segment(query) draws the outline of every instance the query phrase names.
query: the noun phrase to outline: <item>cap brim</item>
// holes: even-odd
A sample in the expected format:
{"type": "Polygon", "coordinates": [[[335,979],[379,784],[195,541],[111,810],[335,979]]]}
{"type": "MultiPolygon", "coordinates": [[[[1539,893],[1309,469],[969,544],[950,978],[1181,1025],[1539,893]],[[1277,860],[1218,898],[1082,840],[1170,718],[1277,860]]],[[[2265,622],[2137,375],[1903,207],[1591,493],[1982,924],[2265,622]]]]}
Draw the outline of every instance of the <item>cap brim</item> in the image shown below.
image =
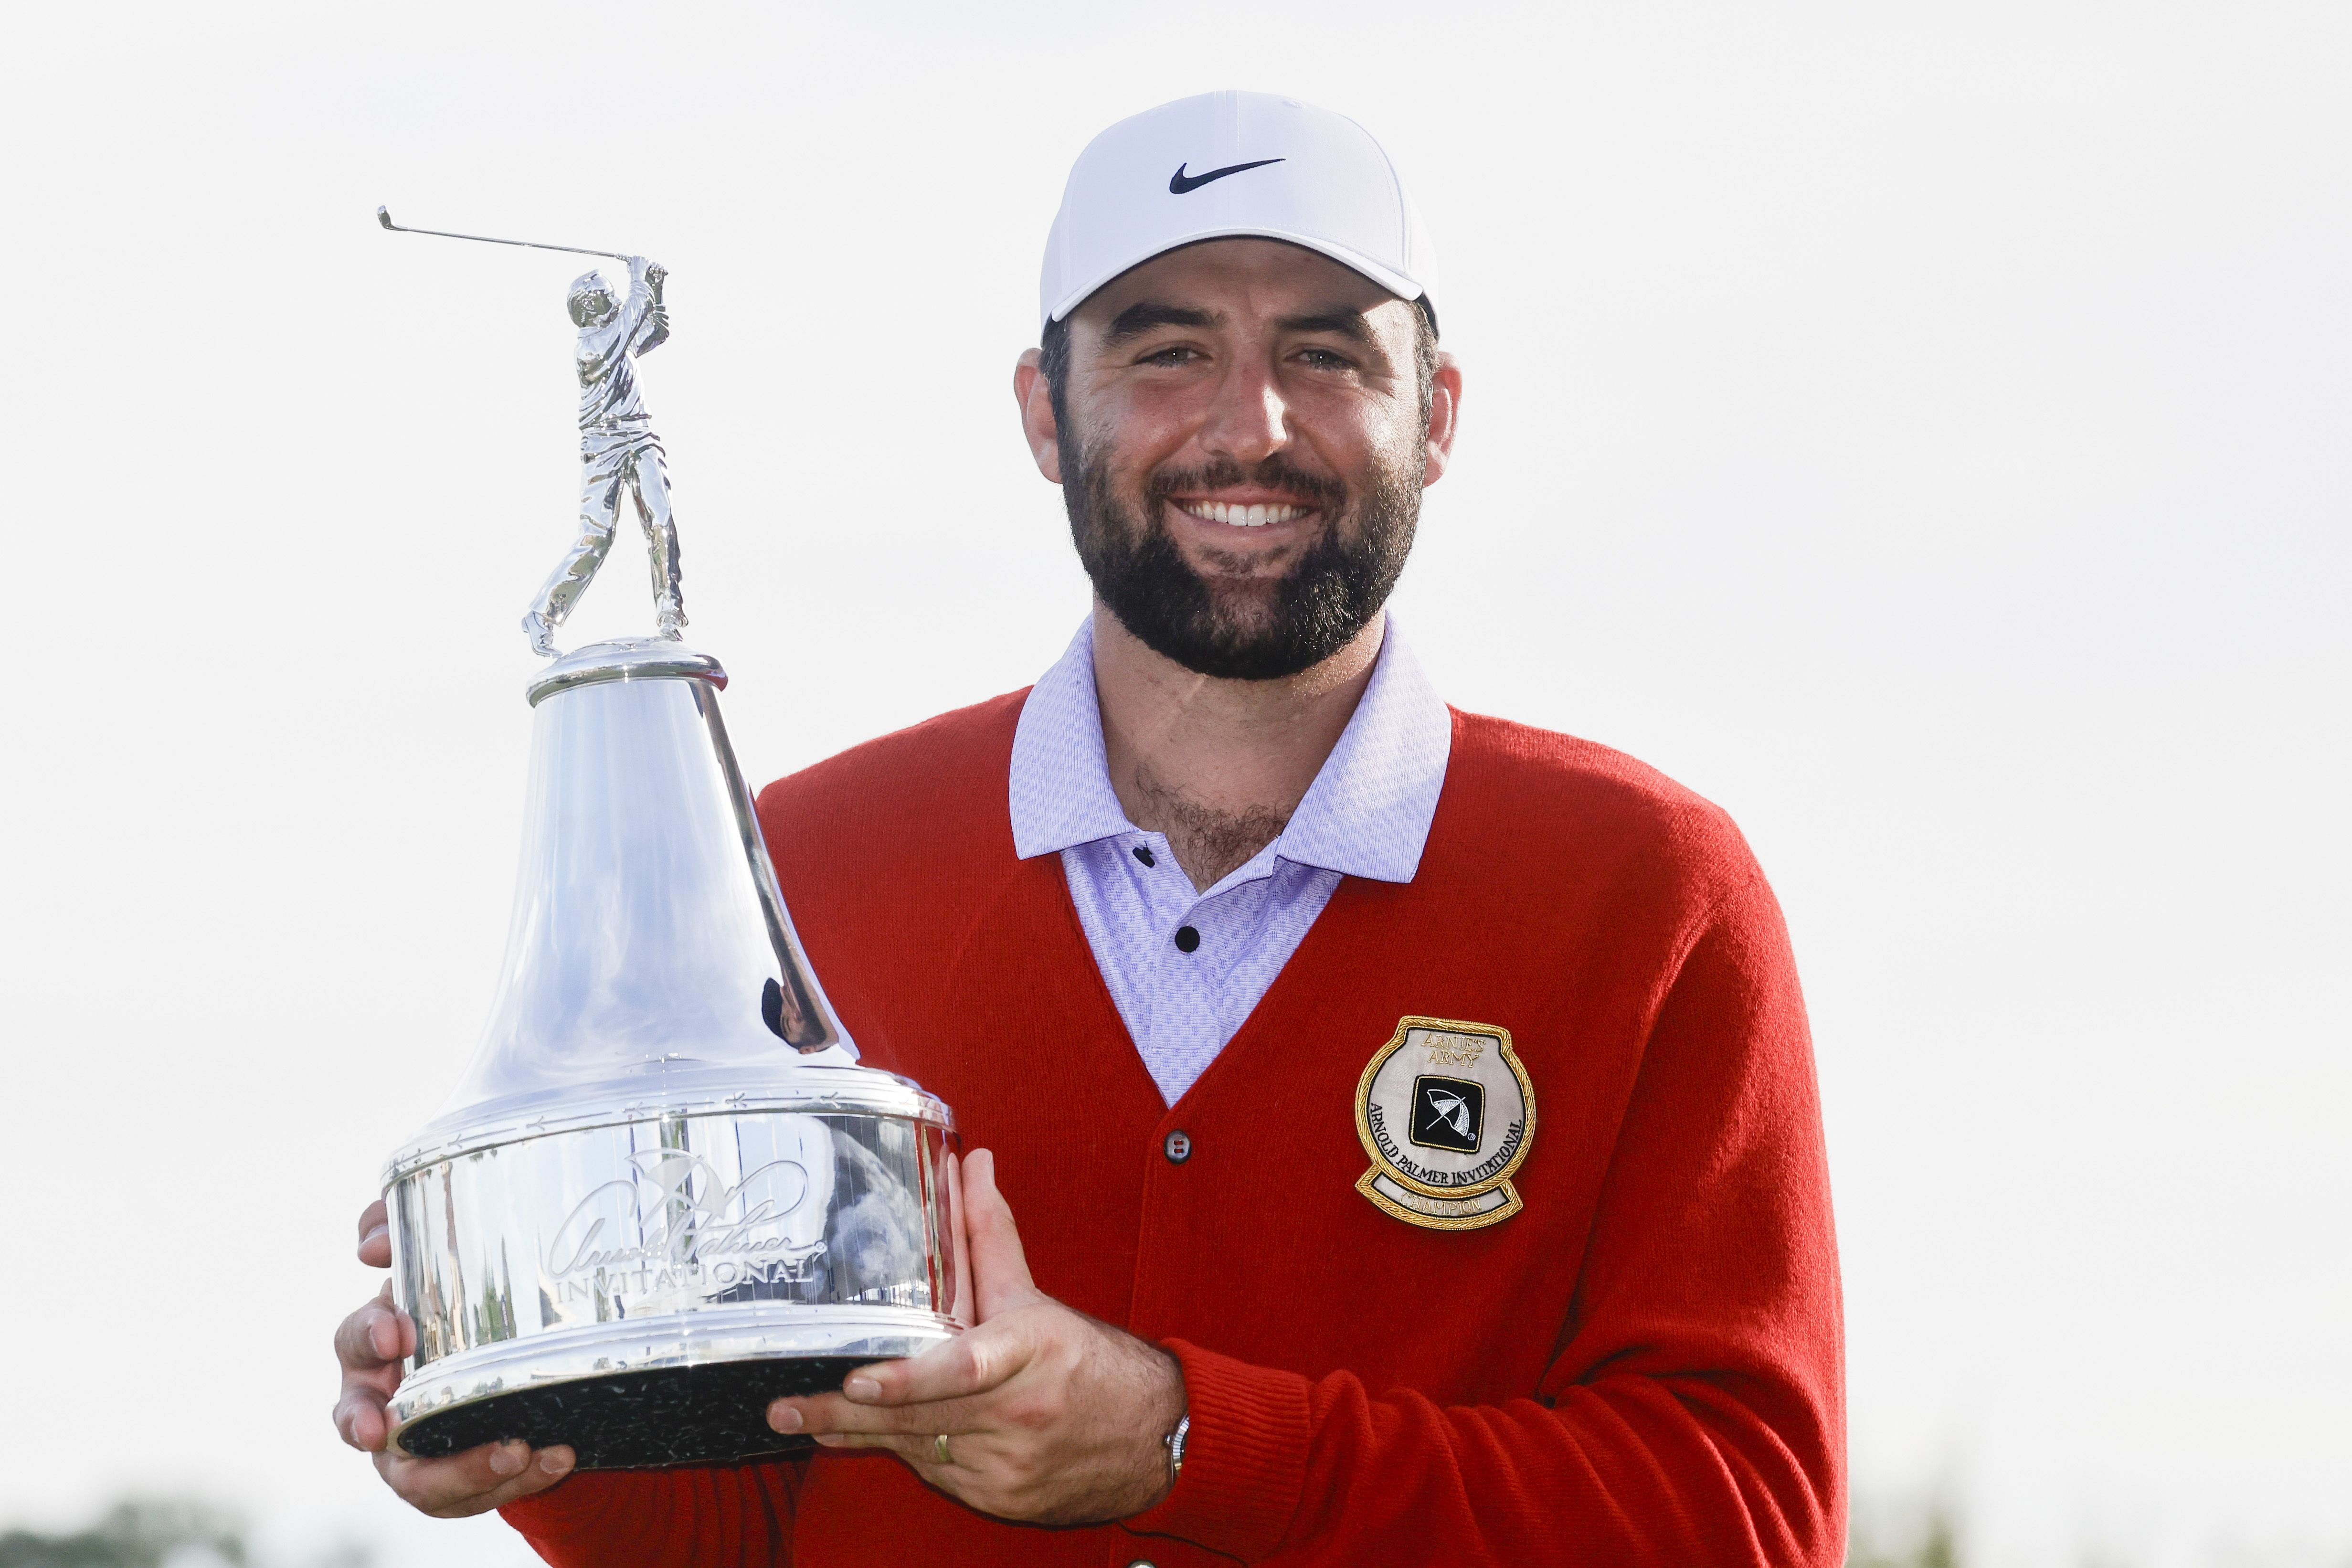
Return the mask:
{"type": "Polygon", "coordinates": [[[1161,242],[1108,268],[1067,294],[1050,310],[1041,325],[1065,319],[1087,298],[1134,267],[1186,246],[1217,238],[1255,237],[1280,240],[1318,252],[1364,276],[1399,298],[1409,301],[1418,300],[1426,292],[1423,285],[1340,244],[1270,227],[1214,226],[1161,242]]]}

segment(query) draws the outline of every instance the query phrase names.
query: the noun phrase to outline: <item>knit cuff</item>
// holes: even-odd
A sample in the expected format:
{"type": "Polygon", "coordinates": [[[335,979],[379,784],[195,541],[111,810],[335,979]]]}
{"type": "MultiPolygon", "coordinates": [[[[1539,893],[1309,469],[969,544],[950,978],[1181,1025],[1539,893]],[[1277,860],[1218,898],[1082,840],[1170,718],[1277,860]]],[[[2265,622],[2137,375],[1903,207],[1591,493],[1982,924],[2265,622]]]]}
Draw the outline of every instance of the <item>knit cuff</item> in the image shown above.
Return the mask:
{"type": "Polygon", "coordinates": [[[1167,1498],[1150,1510],[1123,1521],[1126,1529],[1138,1533],[1172,1536],[1250,1563],[1266,1556],[1279,1544],[1297,1509],[1305,1483],[1310,1430],[1307,1380],[1295,1373],[1250,1364],[1171,1339],[1162,1346],[1179,1359],[1185,1384],[1190,1421],[1181,1475],[1167,1498]]]}

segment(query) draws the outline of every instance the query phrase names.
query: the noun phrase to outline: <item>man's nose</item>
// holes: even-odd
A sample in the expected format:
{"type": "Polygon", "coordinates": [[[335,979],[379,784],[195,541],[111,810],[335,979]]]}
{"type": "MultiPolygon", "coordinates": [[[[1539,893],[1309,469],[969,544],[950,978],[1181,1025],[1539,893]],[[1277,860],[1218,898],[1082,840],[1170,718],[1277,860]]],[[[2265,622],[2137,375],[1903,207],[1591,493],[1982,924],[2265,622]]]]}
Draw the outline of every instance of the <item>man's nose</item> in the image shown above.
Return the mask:
{"type": "Polygon", "coordinates": [[[1200,435],[1202,447],[1211,453],[1224,457],[1247,468],[1288,446],[1287,408],[1269,363],[1245,361],[1235,363],[1223,380],[1200,435]]]}

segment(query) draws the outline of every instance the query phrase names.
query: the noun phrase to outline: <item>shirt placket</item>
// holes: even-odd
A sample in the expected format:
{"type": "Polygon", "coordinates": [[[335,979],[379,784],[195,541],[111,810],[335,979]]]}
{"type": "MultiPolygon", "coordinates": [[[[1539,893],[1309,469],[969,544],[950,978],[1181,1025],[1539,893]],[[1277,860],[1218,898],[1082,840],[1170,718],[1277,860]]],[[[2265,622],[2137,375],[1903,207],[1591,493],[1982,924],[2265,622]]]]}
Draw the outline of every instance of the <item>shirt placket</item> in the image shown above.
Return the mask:
{"type": "Polygon", "coordinates": [[[1159,834],[1139,834],[1125,847],[1139,868],[1153,932],[1149,986],[1150,995],[1145,1055],[1157,1078],[1164,1068],[1188,1081],[1204,1067],[1222,1042],[1226,1027],[1218,981],[1230,966],[1241,922],[1235,892],[1247,882],[1223,887],[1208,897],[1198,892],[1159,834]]]}

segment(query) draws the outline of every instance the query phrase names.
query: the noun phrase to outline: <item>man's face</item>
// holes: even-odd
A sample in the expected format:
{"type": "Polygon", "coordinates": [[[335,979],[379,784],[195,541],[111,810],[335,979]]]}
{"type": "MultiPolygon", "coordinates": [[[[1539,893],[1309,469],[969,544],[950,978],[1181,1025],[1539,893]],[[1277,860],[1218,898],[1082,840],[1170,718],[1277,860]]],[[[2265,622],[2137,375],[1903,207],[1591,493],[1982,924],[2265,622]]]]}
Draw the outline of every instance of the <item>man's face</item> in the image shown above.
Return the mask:
{"type": "Polygon", "coordinates": [[[598,324],[613,313],[614,307],[611,295],[602,289],[577,295],[571,302],[571,312],[575,324],[583,327],[598,324]]]}
{"type": "Polygon", "coordinates": [[[1203,675],[1259,679],[1290,675],[1328,658],[1366,626],[1386,600],[1412,545],[1423,487],[1443,471],[1460,378],[1449,363],[1440,369],[1426,425],[1415,361],[1416,308],[1322,255],[1273,240],[1229,239],[1196,245],[1146,262],[1091,296],[1070,319],[1066,395],[1057,419],[1027,357],[1019,388],[1041,468],[1063,484],[1075,542],[1097,593],[1124,626],[1154,650],[1203,675]]]}

